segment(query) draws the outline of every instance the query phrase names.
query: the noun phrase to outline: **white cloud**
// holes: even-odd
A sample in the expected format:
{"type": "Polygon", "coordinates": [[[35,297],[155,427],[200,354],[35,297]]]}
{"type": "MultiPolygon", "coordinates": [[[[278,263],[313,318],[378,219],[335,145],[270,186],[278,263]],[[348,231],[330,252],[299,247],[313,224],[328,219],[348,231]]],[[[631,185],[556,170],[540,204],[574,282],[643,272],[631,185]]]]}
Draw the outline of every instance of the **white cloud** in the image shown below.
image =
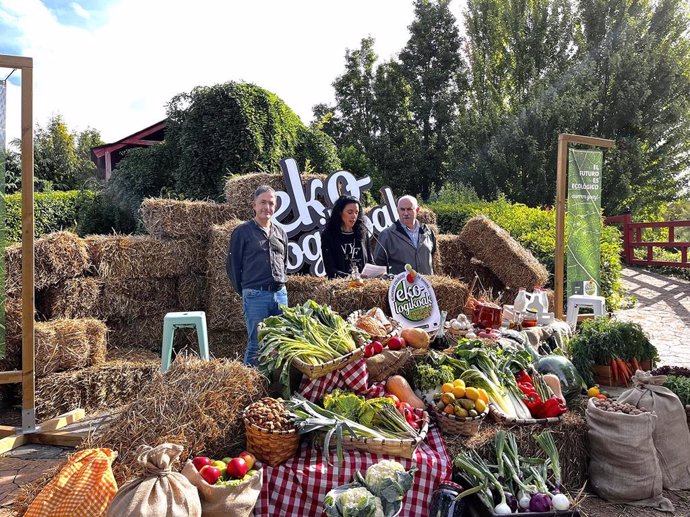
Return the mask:
{"type": "Polygon", "coordinates": [[[84,8],[79,4],[77,2],[73,2],[72,1],[71,6],[73,10],[77,15],[85,20],[87,20],[91,19],[91,13],[84,8]]]}
{"type": "MultiPolygon", "coordinates": [[[[22,54],[34,58],[34,122],[44,125],[52,113],[61,113],[70,128],[82,130],[89,126],[99,129],[105,141],[116,140],[165,118],[165,104],[175,94],[188,91],[198,85],[210,85],[232,80],[252,82],[277,94],[307,123],[311,120],[311,107],[318,102],[331,102],[333,98],[332,82],[343,70],[345,49],[358,47],[361,38],[371,35],[376,39],[375,49],[381,58],[389,59],[403,47],[409,36],[407,28],[413,18],[412,2],[396,0],[292,0],[254,0],[250,2],[203,0],[191,2],[179,0],[118,0],[109,7],[103,24],[93,30],[61,25],[39,0],[4,0],[1,9],[12,15],[12,25],[21,31],[22,54]]],[[[8,90],[8,139],[19,135],[19,95],[17,86],[8,90]]],[[[75,13],[84,8],[73,2],[75,13]]]]}

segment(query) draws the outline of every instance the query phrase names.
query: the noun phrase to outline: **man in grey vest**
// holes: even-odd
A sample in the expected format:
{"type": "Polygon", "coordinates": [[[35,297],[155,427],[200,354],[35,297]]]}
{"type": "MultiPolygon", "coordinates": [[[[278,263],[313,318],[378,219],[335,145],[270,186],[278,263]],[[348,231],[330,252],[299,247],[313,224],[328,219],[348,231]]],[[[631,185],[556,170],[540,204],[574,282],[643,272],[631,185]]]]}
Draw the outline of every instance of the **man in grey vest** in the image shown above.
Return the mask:
{"type": "Polygon", "coordinates": [[[378,238],[374,259],[376,264],[386,266],[390,274],[397,274],[403,272],[406,264],[410,264],[416,272],[427,275],[434,274],[432,265],[433,255],[436,251],[436,238],[432,230],[426,224],[422,224],[416,219],[419,208],[416,198],[407,194],[399,198],[397,204],[399,219],[394,224],[382,231],[378,238]]]}

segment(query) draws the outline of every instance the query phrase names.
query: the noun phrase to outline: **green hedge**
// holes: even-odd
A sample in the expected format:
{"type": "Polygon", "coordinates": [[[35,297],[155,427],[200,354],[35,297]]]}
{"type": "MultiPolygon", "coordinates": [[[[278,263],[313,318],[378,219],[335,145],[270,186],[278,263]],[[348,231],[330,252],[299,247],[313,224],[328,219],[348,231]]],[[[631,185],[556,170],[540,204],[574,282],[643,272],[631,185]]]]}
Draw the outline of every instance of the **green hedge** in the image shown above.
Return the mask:
{"type": "MultiPolygon", "coordinates": [[[[528,207],[518,203],[511,203],[504,199],[491,202],[480,202],[458,205],[434,203],[427,206],[436,213],[438,226],[442,233],[458,233],[469,218],[480,213],[487,216],[511,234],[511,236],[532,252],[537,259],[545,266],[552,276],[551,285],[553,281],[555,248],[555,211],[528,207]]],[[[606,297],[607,305],[611,308],[619,308],[623,302],[622,285],[620,279],[622,268],[620,254],[622,248],[619,230],[611,226],[604,226],[602,230],[600,278],[602,295],[606,297]]]]}

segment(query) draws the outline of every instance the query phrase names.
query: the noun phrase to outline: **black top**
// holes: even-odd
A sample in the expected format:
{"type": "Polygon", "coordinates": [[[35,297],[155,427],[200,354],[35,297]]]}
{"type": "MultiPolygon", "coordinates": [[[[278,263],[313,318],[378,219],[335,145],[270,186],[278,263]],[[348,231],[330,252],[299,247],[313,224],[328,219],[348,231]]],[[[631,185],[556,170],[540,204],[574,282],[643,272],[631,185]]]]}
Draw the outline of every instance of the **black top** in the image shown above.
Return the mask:
{"type": "Polygon", "coordinates": [[[351,272],[351,265],[353,261],[361,273],[365,265],[370,260],[370,255],[365,237],[358,237],[357,232],[346,233],[341,230],[334,234],[326,231],[322,231],[321,236],[321,250],[327,277],[332,278],[348,276],[351,272]]]}
{"type": "Polygon", "coordinates": [[[265,289],[276,290],[286,283],[287,278],[288,239],[284,230],[275,224],[271,224],[268,235],[253,219],[239,225],[233,232],[230,240],[228,258],[226,266],[227,272],[234,289],[241,294],[243,289],[265,289]]]}

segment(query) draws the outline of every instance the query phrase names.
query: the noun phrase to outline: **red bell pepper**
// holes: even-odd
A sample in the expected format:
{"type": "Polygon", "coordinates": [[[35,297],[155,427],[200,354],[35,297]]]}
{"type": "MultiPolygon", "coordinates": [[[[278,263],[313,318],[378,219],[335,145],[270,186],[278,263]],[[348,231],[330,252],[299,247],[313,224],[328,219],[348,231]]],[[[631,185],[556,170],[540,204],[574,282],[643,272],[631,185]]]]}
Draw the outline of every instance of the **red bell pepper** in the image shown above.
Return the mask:
{"type": "Polygon", "coordinates": [[[521,371],[515,374],[516,381],[519,383],[524,383],[528,384],[533,385],[533,381],[529,374],[524,370],[521,370],[521,371]]]}
{"type": "Polygon", "coordinates": [[[544,418],[557,417],[566,412],[567,408],[566,404],[560,399],[554,396],[546,400],[543,404],[537,416],[540,418],[544,418]]]}

